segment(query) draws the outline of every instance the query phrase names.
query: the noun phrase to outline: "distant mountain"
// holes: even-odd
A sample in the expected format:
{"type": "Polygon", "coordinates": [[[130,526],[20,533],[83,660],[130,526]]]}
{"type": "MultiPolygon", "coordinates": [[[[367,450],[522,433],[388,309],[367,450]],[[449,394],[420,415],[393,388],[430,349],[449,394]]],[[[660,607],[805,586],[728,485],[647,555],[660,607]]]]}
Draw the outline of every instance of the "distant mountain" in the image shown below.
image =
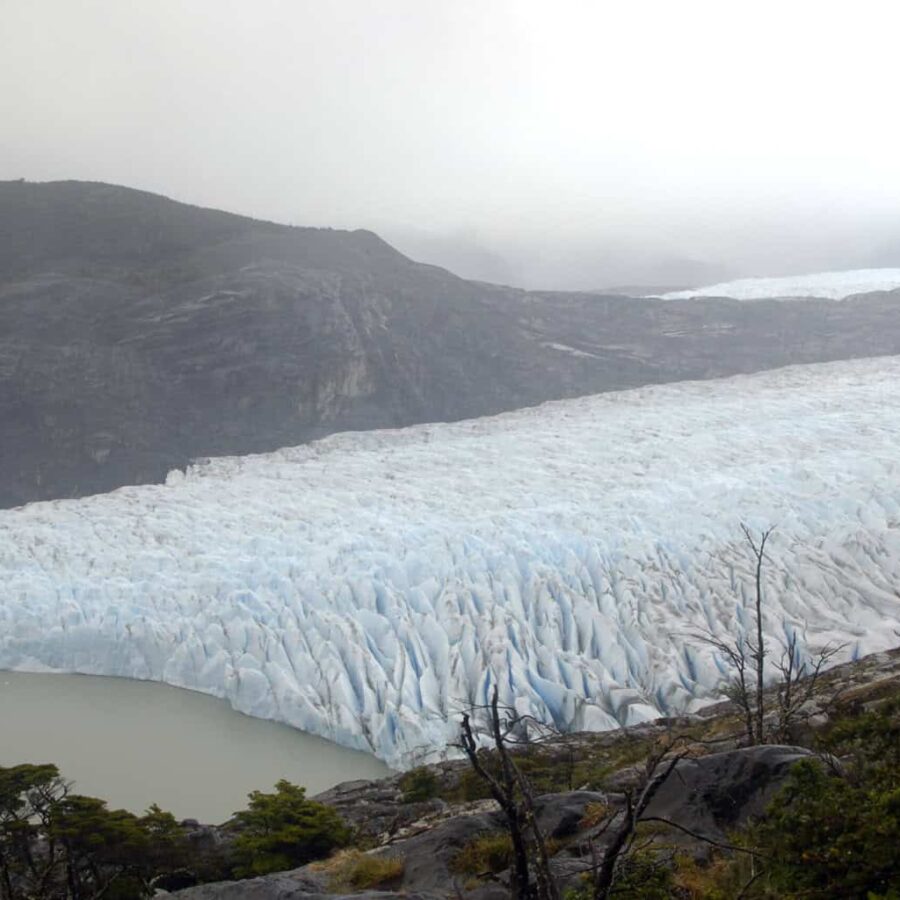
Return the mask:
{"type": "Polygon", "coordinates": [[[371,232],[289,227],[174,202],[152,194],[104,184],[0,182],[0,506],[106,491],[120,485],[158,481],[193,458],[267,451],[341,431],[475,417],[556,399],[651,383],[753,371],[791,363],[900,352],[900,331],[895,302],[877,295],[843,303],[743,304],[730,300],[652,301],[582,293],[528,292],[460,279],[443,269],[411,261],[371,232]]]}

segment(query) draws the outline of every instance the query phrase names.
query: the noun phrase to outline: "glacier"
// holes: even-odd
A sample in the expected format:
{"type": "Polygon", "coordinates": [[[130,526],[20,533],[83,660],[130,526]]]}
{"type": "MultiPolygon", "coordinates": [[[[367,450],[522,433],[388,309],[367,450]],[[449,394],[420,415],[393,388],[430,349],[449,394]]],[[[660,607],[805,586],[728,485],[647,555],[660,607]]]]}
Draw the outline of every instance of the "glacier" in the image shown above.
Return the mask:
{"type": "Polygon", "coordinates": [[[842,641],[843,659],[897,645],[900,628],[900,356],[795,367],[713,381],[669,384],[552,403],[479,420],[344,435],[263,455],[202,460],[158,485],[133,486],[83,499],[41,502],[0,513],[0,669],[98,674],[155,680],[220,696],[245,713],[279,720],[403,767],[440,756],[455,738],[460,709],[486,700],[495,684],[503,701],[562,729],[608,729],[698,707],[716,697],[725,669],[713,649],[690,637],[699,628],[728,636],[751,624],[752,561],[739,528],[776,526],[765,571],[765,632],[774,647],[796,633],[803,648],[842,641]]]}
{"type": "Polygon", "coordinates": [[[859,294],[881,291],[892,291],[900,287],[900,268],[876,268],[869,269],[827,272],[796,276],[744,278],[700,288],[670,292],[659,295],[661,299],[672,300],[700,297],[726,297],[742,300],[751,300],[781,298],[818,298],[840,300],[859,294]]]}

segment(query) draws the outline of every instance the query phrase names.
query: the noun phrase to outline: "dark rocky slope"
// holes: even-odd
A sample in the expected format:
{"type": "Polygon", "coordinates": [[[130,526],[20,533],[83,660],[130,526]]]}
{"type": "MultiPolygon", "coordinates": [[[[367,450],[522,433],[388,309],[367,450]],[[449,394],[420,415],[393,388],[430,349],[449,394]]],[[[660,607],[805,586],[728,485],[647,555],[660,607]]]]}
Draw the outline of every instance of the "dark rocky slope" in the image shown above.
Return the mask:
{"type": "Polygon", "coordinates": [[[586,294],[526,292],[459,279],[447,271],[408,260],[370,232],[288,227],[180,204],[158,196],[106,184],[5,182],[0,191],[0,506],[105,491],[124,484],[157,481],[195,457],[263,452],[341,431],[480,416],[560,398],[674,380],[713,377],[800,362],[900,353],[900,320],[894,295],[871,295],[844,302],[652,301],[586,294]]]}

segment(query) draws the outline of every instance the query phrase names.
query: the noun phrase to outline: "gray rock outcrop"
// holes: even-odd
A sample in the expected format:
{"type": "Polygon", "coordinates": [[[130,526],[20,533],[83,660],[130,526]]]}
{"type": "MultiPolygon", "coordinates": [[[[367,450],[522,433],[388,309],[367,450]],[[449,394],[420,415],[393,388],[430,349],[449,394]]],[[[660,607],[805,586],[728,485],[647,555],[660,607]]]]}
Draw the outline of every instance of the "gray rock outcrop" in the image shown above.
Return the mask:
{"type": "MultiPolygon", "coordinates": [[[[727,832],[761,814],[796,762],[811,755],[802,748],[767,745],[733,750],[680,761],[645,813],[644,818],[661,818],[701,836],[725,841],[727,832]]],[[[428,818],[409,829],[409,836],[386,838],[390,842],[372,853],[404,859],[404,871],[397,892],[356,893],[354,897],[387,897],[428,898],[457,897],[469,879],[454,871],[453,860],[474,837],[503,831],[503,818],[489,800],[428,818]]],[[[590,806],[602,804],[614,809],[622,805],[621,795],[587,791],[572,791],[536,797],[536,811],[542,831],[556,849],[551,868],[561,885],[576,885],[579,874],[591,865],[585,850],[586,841],[598,830],[586,817],[590,806]]],[[[208,884],[178,892],[179,900],[230,900],[237,897],[258,900],[344,896],[328,893],[328,880],[315,864],[294,871],[233,883],[208,884]]],[[[493,882],[483,882],[464,895],[478,900],[508,897],[508,873],[500,872],[493,882]]],[[[360,782],[343,793],[371,793],[371,787],[360,782]]],[[[692,840],[684,831],[673,832],[683,843],[692,840]]],[[[701,841],[695,841],[701,851],[706,845],[701,841]]],[[[601,848],[605,837],[598,837],[601,848]]]]}
{"type": "Polygon", "coordinates": [[[772,745],[762,745],[713,754],[693,759],[682,759],[655,795],[643,818],[659,817],[698,834],[718,840],[725,840],[729,830],[745,824],[752,818],[761,815],[795,763],[813,755],[803,748],[772,745]]]}

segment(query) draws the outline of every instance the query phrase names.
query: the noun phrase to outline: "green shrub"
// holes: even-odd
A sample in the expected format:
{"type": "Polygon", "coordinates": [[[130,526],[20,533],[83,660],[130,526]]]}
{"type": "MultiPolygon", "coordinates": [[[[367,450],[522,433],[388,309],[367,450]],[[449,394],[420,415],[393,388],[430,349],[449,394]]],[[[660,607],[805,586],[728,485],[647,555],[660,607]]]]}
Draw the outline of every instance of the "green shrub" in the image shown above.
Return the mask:
{"type": "Polygon", "coordinates": [[[814,898],[825,900],[871,900],[900,897],[900,745],[900,696],[883,698],[875,710],[851,710],[835,721],[819,740],[819,747],[842,759],[839,768],[814,759],[800,761],[760,822],[736,837],[740,843],[758,850],[764,871],[745,897],[814,898]]]}
{"type": "Polygon", "coordinates": [[[895,694],[886,698],[873,709],[854,711],[836,720],[819,740],[820,749],[846,760],[846,767],[851,780],[858,784],[875,784],[884,789],[900,787],[900,695],[895,694]]]}
{"type": "Polygon", "coordinates": [[[827,772],[821,762],[803,761],[796,765],[785,788],[772,803],[764,820],[755,827],[753,835],[759,848],[768,858],[769,883],[785,897],[808,896],[838,900],[865,899],[873,892],[882,893],[900,887],[900,789],[855,786],[846,779],[827,772]]]}
{"type": "Polygon", "coordinates": [[[510,867],[513,853],[511,837],[505,832],[490,832],[479,835],[467,843],[451,861],[451,869],[457,873],[475,875],[485,872],[500,872],[510,867]]]}
{"type": "Polygon", "coordinates": [[[429,769],[425,767],[418,767],[404,774],[400,780],[400,786],[403,792],[401,800],[406,803],[422,802],[433,798],[438,795],[440,785],[437,776],[429,769]]]}
{"type": "Polygon", "coordinates": [[[451,802],[470,802],[490,798],[491,794],[486,783],[477,773],[470,769],[466,769],[461,773],[457,786],[451,790],[442,791],[440,796],[451,802]]]}
{"type": "Polygon", "coordinates": [[[336,812],[328,806],[305,799],[305,789],[281,779],[276,785],[275,793],[251,792],[248,808],[235,814],[234,822],[240,831],[233,845],[239,862],[234,871],[238,877],[248,877],[298,867],[308,862],[328,856],[332,851],[347,844],[351,837],[351,831],[336,812]]]}
{"type": "MultiPolygon", "coordinates": [[[[512,842],[508,832],[484,832],[465,844],[451,861],[450,869],[460,874],[476,875],[487,872],[499,873],[513,865],[513,851],[512,842]]],[[[547,838],[544,843],[548,856],[552,856],[559,851],[560,842],[552,838],[547,838]]],[[[537,850],[531,846],[528,851],[532,857],[537,850]]]]}
{"type": "Polygon", "coordinates": [[[188,860],[188,846],[173,816],[153,805],[142,818],[124,810],[110,810],[104,800],[70,792],[70,784],[63,779],[55,766],[23,764],[8,768],[0,767],[0,895],[15,897],[103,897],[107,900],[133,900],[151,895],[151,884],[159,884],[188,860]]]}
{"type": "Polygon", "coordinates": [[[377,857],[363,855],[354,867],[349,876],[350,887],[358,890],[370,888],[378,888],[387,887],[399,881],[403,874],[405,866],[403,859],[396,857],[377,857]]]}
{"type": "MultiPolygon", "coordinates": [[[[591,790],[604,790],[607,776],[620,769],[644,760],[653,742],[645,738],[626,737],[607,746],[599,744],[589,749],[567,747],[564,743],[557,745],[535,746],[517,750],[512,756],[521,773],[527,777],[532,790],[536,794],[563,792],[584,786],[591,790]]],[[[489,798],[490,793],[486,784],[472,769],[466,769],[460,775],[456,785],[448,789],[437,788],[438,795],[451,802],[467,802],[489,798]]],[[[481,752],[481,765],[494,774],[498,773],[498,759],[493,751],[485,750],[481,752]]]]}
{"type": "Polygon", "coordinates": [[[327,860],[314,864],[315,869],[329,875],[328,883],[329,891],[340,892],[373,888],[388,888],[396,885],[402,877],[406,865],[401,857],[392,856],[388,857],[368,855],[356,849],[339,850],[327,860]]]}
{"type": "Polygon", "coordinates": [[[629,900],[670,900],[674,896],[672,867],[651,852],[634,852],[624,860],[614,883],[613,891],[615,898],[629,898],[629,900]]]}
{"type": "MultiPolygon", "coordinates": [[[[612,896],[624,900],[668,900],[679,895],[675,890],[671,867],[648,852],[638,852],[624,859],[619,868],[612,890],[612,896]]],[[[591,876],[583,875],[578,886],[568,888],[562,900],[592,900],[594,895],[591,876]]]]}
{"type": "Polygon", "coordinates": [[[753,873],[744,871],[751,865],[749,857],[727,854],[715,850],[707,857],[698,859],[692,852],[676,852],[673,859],[673,883],[678,897],[687,900],[727,900],[740,895],[741,890],[753,873]]]}

